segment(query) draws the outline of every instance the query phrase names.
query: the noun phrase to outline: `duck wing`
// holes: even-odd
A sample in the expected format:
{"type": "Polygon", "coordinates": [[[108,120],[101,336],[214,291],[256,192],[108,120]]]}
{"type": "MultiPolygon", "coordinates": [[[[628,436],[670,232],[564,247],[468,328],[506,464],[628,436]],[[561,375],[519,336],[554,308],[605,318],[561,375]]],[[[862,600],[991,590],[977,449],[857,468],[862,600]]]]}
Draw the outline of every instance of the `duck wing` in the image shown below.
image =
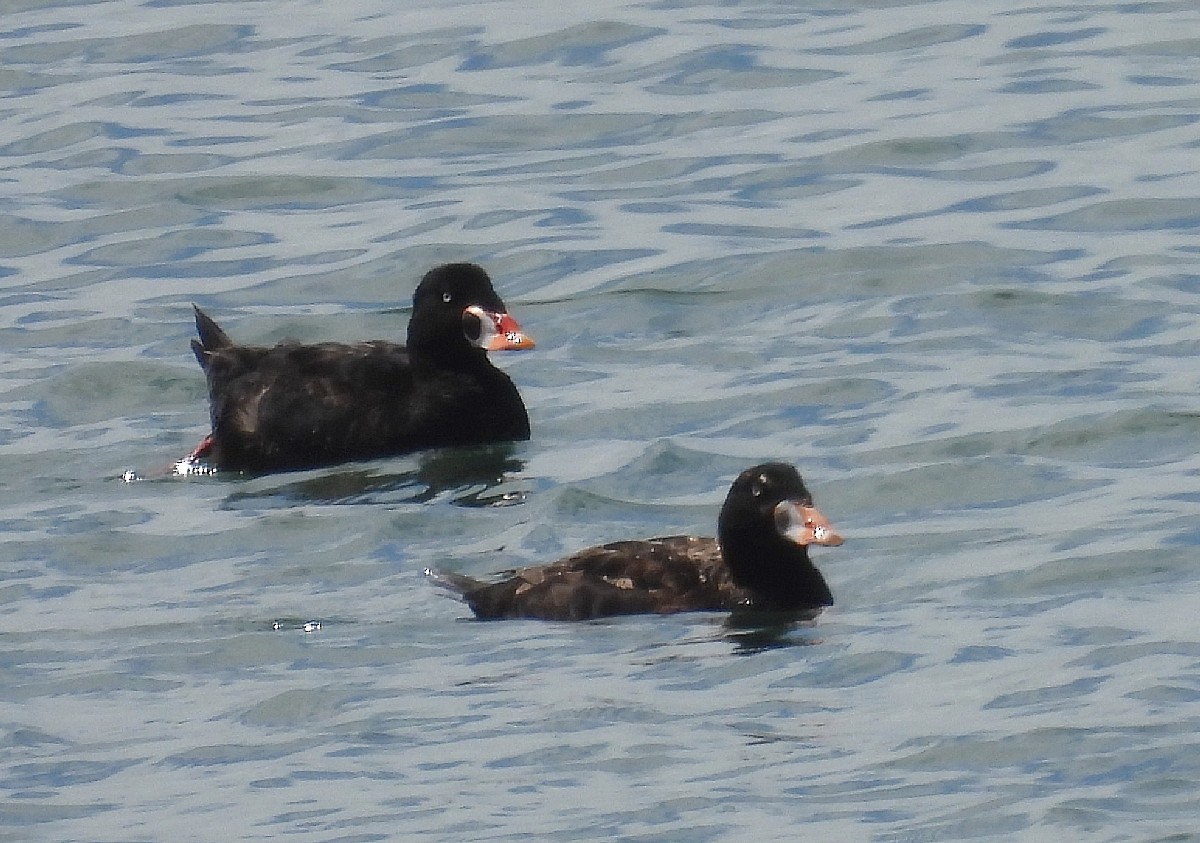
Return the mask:
{"type": "Polygon", "coordinates": [[[623,614],[729,610],[742,597],[731,581],[715,539],[684,536],[673,536],[646,540],[622,541],[583,550],[552,564],[515,570],[499,582],[487,584],[454,574],[445,584],[459,592],[479,618],[521,617],[560,620],[582,620],[623,614]]]}
{"type": "Polygon", "coordinates": [[[214,433],[221,463],[227,467],[264,468],[295,467],[404,449],[414,377],[405,347],[381,341],[353,344],[326,343],[311,345],[287,342],[269,348],[231,345],[204,350],[214,433]]]}

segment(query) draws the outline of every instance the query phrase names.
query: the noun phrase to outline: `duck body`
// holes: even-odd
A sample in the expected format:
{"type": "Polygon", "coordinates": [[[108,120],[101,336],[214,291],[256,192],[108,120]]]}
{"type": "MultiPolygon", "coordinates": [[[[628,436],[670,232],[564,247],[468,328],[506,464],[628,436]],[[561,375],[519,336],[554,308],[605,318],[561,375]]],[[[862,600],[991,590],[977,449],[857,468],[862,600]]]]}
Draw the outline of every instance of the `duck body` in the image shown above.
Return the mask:
{"type": "Polygon", "coordinates": [[[195,308],[198,337],[191,346],[207,377],[213,431],[192,454],[221,468],[257,471],[285,470],[403,453],[431,447],[529,439],[529,418],[515,384],[486,358],[488,350],[529,348],[534,345],[510,317],[483,270],[472,264],[448,264],[429,271],[416,290],[407,346],[385,341],[306,344],[287,340],[271,347],[236,345],[204,311],[195,308]]]}
{"type": "Polygon", "coordinates": [[[554,563],[512,571],[499,582],[488,584],[457,574],[440,573],[436,575],[452,588],[460,592],[476,616],[482,619],[533,618],[552,620],[583,620],[614,615],[733,609],[741,596],[729,577],[715,539],[673,535],[649,540],[622,541],[589,548],[554,563]]]}
{"type": "Polygon", "coordinates": [[[744,471],[733,483],[718,520],[718,538],[679,536],[616,542],[584,550],[553,563],[510,572],[497,582],[485,583],[460,574],[436,573],[437,581],[460,594],[478,618],[535,618],[554,620],[583,620],[623,614],[750,610],[793,613],[800,617],[814,617],[834,600],[822,575],[806,554],[810,544],[838,545],[843,541],[812,504],[812,499],[795,469],[782,463],[767,463],[744,471]]]}

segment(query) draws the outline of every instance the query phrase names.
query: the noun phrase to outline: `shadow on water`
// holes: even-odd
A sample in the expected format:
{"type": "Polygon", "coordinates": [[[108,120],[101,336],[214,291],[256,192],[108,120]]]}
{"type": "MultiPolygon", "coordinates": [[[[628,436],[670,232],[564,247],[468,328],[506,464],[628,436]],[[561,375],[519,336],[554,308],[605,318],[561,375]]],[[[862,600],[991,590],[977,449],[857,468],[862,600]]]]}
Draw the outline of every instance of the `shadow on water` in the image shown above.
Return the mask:
{"type": "Polygon", "coordinates": [[[808,610],[796,612],[774,612],[747,610],[739,610],[732,613],[723,625],[725,638],[736,645],[738,655],[749,655],[777,649],[802,646],[814,646],[823,640],[818,634],[814,622],[819,612],[808,610]]]}
{"type": "Polygon", "coordinates": [[[237,491],[228,496],[224,507],[232,509],[280,508],[305,503],[336,505],[353,504],[400,504],[423,503],[447,496],[454,505],[470,507],[508,506],[523,503],[529,491],[529,483],[516,476],[524,470],[524,462],[513,455],[515,447],[511,442],[477,447],[429,451],[399,463],[355,464],[351,467],[337,467],[302,475],[262,475],[249,481],[254,488],[237,491]]]}

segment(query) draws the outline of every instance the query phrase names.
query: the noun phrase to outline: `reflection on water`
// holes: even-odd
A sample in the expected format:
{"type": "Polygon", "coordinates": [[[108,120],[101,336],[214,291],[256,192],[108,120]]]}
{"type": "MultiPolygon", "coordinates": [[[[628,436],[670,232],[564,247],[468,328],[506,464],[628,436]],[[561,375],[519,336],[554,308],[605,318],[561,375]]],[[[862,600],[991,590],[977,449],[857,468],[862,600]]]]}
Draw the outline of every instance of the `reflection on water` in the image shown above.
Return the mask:
{"type": "Polygon", "coordinates": [[[513,443],[497,443],[478,447],[427,451],[402,460],[372,462],[361,467],[338,467],[324,470],[275,474],[249,479],[236,475],[250,489],[239,489],[226,497],[226,507],[255,509],[290,506],[297,503],[357,505],[370,504],[425,503],[444,496],[455,505],[474,507],[504,506],[522,503],[531,487],[518,476],[524,471],[524,462],[515,456],[513,443]],[[416,467],[392,471],[388,467],[413,463],[416,467]]]}
{"type": "Polygon", "coordinates": [[[775,613],[751,612],[735,612],[723,624],[725,638],[737,645],[739,654],[753,655],[770,649],[817,645],[822,642],[822,637],[811,618],[796,617],[794,612],[789,616],[780,617],[775,613]]]}

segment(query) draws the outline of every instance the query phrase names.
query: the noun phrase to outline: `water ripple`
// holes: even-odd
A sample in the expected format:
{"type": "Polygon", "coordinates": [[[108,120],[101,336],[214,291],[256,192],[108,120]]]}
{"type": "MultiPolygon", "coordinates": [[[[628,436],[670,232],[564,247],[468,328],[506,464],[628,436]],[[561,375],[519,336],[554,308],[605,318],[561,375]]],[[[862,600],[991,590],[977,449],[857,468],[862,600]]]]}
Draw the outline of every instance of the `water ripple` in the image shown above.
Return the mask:
{"type": "Polygon", "coordinates": [[[1198,276],[1196,272],[1197,20],[1194,2],[1038,5],[890,2],[787,5],[618,2],[603,9],[503,1],[424,4],[419,16],[375,0],[309,4],[184,2],[22,0],[8,3],[0,48],[3,208],[0,218],[0,595],[5,697],[0,703],[0,836],[39,840],[194,838],[198,820],[219,819],[226,839],[562,839],[783,840],[798,828],[834,840],[1184,839],[1194,835],[1195,730],[1200,718],[1195,606],[1198,276]],[[402,339],[412,287],[432,263],[480,260],[539,349],[497,361],[523,389],[535,437],[499,450],[448,451],[276,476],[169,476],[208,425],[203,376],[189,351],[192,301],[210,309],[239,341],[402,339]],[[848,544],[814,553],[838,600],[815,626],[705,615],[625,618],[583,625],[479,622],[421,573],[432,565],[484,576],[605,541],[678,532],[709,534],[731,476],[767,457],[796,461],[848,544]]]}

